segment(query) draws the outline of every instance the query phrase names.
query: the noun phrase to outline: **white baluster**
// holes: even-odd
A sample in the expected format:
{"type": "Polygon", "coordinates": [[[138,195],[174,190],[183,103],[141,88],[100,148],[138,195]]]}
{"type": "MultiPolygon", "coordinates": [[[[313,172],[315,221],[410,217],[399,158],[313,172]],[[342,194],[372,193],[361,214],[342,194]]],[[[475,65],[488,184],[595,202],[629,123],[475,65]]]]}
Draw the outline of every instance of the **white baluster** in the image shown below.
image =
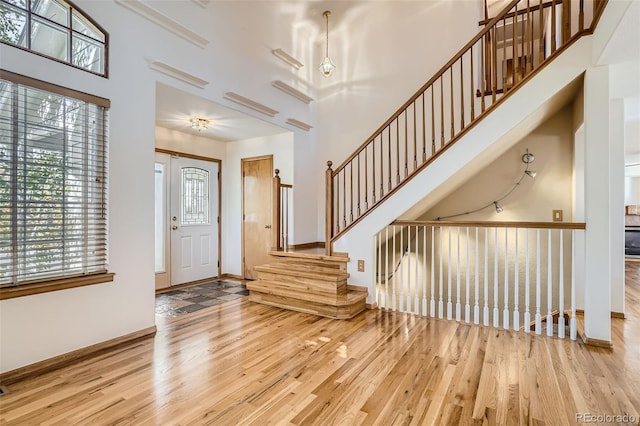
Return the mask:
{"type": "Polygon", "coordinates": [[[565,329],[564,306],[564,252],[563,247],[564,233],[562,229],[558,231],[559,233],[559,302],[558,335],[559,338],[565,338],[565,329]]]}
{"type": "Polygon", "coordinates": [[[392,297],[391,302],[393,311],[396,311],[396,271],[397,273],[396,264],[396,227],[397,226],[393,225],[392,252],[392,297]]]}
{"type": "Polygon", "coordinates": [[[431,285],[430,306],[430,317],[436,317],[435,300],[435,228],[433,225],[431,228],[431,277],[430,275],[431,281],[431,285]]]}
{"type": "Polygon", "coordinates": [[[419,250],[419,229],[416,224],[415,231],[415,253],[414,266],[415,270],[414,289],[414,315],[420,315],[420,310],[419,305],[420,307],[419,292],[419,256],[418,258],[419,250]]]}
{"type": "Polygon", "coordinates": [[[498,260],[499,256],[498,245],[498,232],[497,228],[494,228],[494,299],[493,320],[493,324],[494,328],[498,328],[499,326],[498,289],[498,260]]]}
{"type": "Polygon", "coordinates": [[[384,267],[385,273],[385,309],[390,309],[389,298],[389,275],[390,277],[389,270],[389,238],[388,234],[389,230],[389,226],[387,226],[385,230],[385,248],[386,246],[385,255],[385,269],[384,267]]]}
{"type": "Polygon", "coordinates": [[[406,290],[406,299],[407,297],[406,312],[411,314],[411,274],[412,270],[411,267],[412,265],[410,248],[411,250],[411,226],[407,226],[407,237],[406,250],[403,248],[404,257],[406,258],[406,270],[403,275],[405,286],[403,286],[406,290]],[[406,278],[404,276],[406,272],[406,278]]]}
{"type": "Polygon", "coordinates": [[[460,250],[461,243],[460,238],[460,227],[457,227],[457,251],[456,274],[456,305],[455,309],[456,321],[460,322],[461,318],[461,301],[460,280],[461,280],[460,273],[460,265],[461,261],[460,250]]]}
{"type": "Polygon", "coordinates": [[[548,231],[548,259],[547,268],[548,272],[547,283],[547,302],[548,307],[547,320],[547,336],[553,336],[553,324],[552,301],[552,247],[551,228],[548,231]]]}
{"type": "Polygon", "coordinates": [[[427,303],[427,266],[426,268],[427,262],[427,227],[423,225],[423,267],[422,271],[423,283],[423,289],[422,312],[422,316],[427,316],[428,312],[427,303]]]}
{"type": "Polygon", "coordinates": [[[438,313],[439,313],[438,317],[442,320],[444,316],[443,287],[444,283],[443,282],[443,253],[444,249],[443,244],[443,230],[441,225],[439,228],[439,237],[440,241],[439,250],[439,292],[438,313]]]}
{"type": "Polygon", "coordinates": [[[475,227],[475,244],[474,248],[475,254],[475,278],[474,293],[475,297],[474,310],[474,324],[478,325],[480,320],[479,309],[479,240],[479,231],[478,227],[475,227]]]}
{"type": "Polygon", "coordinates": [[[509,297],[509,270],[508,247],[509,246],[508,239],[508,228],[505,228],[505,246],[504,269],[504,298],[503,321],[503,329],[508,331],[509,327],[510,316],[508,307],[509,297]]]}
{"type": "Polygon", "coordinates": [[[468,323],[470,322],[470,304],[469,302],[470,296],[470,249],[469,228],[466,226],[466,290],[465,297],[466,295],[465,304],[465,322],[468,323]]]}
{"type": "Polygon", "coordinates": [[[375,299],[377,302],[378,306],[381,306],[381,293],[380,289],[381,285],[380,279],[381,269],[380,254],[381,248],[379,244],[381,231],[374,235],[374,259],[376,259],[377,269],[375,276],[375,299]]]}
{"type": "Polygon", "coordinates": [[[452,290],[452,244],[451,231],[451,227],[448,227],[448,283],[447,306],[447,319],[452,321],[452,300],[451,296],[452,290]]]}
{"type": "Polygon", "coordinates": [[[404,251],[404,227],[401,227],[400,236],[400,250],[399,254],[400,258],[399,269],[398,267],[399,273],[399,284],[398,291],[398,312],[404,312],[404,251]]]}
{"type": "Polygon", "coordinates": [[[526,251],[525,258],[526,256],[525,275],[525,302],[524,325],[524,329],[525,333],[530,333],[530,325],[531,321],[530,310],[530,274],[529,235],[529,230],[525,228],[526,234],[525,242],[526,246],[526,251]]]}
{"type": "Polygon", "coordinates": [[[484,237],[485,244],[484,257],[484,297],[483,320],[483,326],[489,326],[489,311],[490,313],[489,304],[489,283],[488,252],[489,228],[485,228],[484,237]]]}
{"type": "Polygon", "coordinates": [[[519,322],[519,242],[518,235],[519,231],[517,227],[515,230],[515,248],[514,287],[514,302],[513,325],[513,330],[518,331],[520,327],[519,322]]]}
{"type": "Polygon", "coordinates": [[[577,336],[577,321],[576,317],[575,296],[575,257],[576,253],[575,242],[575,230],[571,230],[571,235],[572,239],[571,244],[573,254],[571,258],[572,259],[571,264],[571,308],[570,331],[570,340],[576,340],[577,336]]]}
{"type": "Polygon", "coordinates": [[[536,229],[536,313],[534,318],[535,322],[535,333],[539,335],[541,334],[541,272],[540,268],[541,260],[541,254],[540,252],[541,248],[540,229],[536,229]]]}

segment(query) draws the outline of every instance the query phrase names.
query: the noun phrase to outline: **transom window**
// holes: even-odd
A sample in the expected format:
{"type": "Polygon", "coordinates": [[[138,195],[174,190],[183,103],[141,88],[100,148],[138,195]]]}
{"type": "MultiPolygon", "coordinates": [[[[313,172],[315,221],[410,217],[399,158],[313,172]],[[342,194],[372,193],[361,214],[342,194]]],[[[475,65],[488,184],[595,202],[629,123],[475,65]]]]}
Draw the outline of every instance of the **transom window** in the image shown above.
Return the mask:
{"type": "Polygon", "coordinates": [[[40,87],[33,87],[6,79],[13,77],[23,80],[29,79],[0,70],[0,290],[7,286],[13,287],[56,278],[106,273],[107,265],[107,125],[108,101],[100,98],[85,99],[73,97],[76,92],[37,81],[40,87]]]}
{"type": "Polygon", "coordinates": [[[72,4],[62,0],[0,0],[0,41],[9,44],[32,51],[55,60],[66,63],[72,66],[104,76],[107,74],[107,34],[93,21],[72,4]]]}

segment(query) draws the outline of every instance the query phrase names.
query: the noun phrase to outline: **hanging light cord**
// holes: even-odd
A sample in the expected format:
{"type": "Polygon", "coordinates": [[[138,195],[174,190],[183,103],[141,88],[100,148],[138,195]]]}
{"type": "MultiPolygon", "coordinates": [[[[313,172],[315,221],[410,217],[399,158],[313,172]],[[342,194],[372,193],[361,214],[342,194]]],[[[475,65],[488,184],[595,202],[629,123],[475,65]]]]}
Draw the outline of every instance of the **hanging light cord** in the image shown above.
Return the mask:
{"type": "Polygon", "coordinates": [[[324,14],[326,22],[326,57],[330,56],[329,55],[328,53],[329,35],[328,24],[329,14],[330,13],[326,12],[324,14]]]}
{"type": "Polygon", "coordinates": [[[520,178],[514,185],[505,195],[478,208],[477,209],[461,213],[445,216],[437,217],[435,220],[439,221],[440,220],[453,218],[467,215],[475,213],[485,209],[491,206],[494,206],[505,199],[515,191],[520,185],[520,184],[527,174],[527,172],[529,169],[529,163],[526,163],[526,167],[522,174],[520,178]]]}

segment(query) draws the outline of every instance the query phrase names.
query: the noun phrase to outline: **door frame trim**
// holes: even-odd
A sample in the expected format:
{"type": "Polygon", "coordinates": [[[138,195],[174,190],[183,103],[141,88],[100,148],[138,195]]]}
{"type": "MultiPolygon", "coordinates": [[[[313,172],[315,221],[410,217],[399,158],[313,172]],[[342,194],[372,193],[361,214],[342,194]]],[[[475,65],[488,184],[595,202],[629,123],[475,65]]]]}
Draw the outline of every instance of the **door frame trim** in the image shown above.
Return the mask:
{"type": "MultiPolygon", "coordinates": [[[[241,224],[241,276],[246,279],[245,269],[246,271],[245,258],[245,227],[244,212],[245,202],[244,179],[244,163],[252,161],[271,160],[271,174],[273,174],[274,166],[274,154],[266,154],[257,156],[241,158],[241,210],[240,214],[241,224]]],[[[271,198],[273,201],[273,194],[271,194],[271,198]]],[[[269,208],[272,208],[271,202],[269,208]]],[[[271,184],[269,188],[273,188],[271,184]]]]}
{"type": "Polygon", "coordinates": [[[218,277],[222,276],[222,246],[221,242],[222,232],[222,160],[210,157],[208,157],[192,154],[160,148],[155,148],[155,152],[178,156],[178,157],[187,158],[204,161],[216,163],[218,164],[218,171],[219,175],[218,180],[218,241],[218,277]]]}

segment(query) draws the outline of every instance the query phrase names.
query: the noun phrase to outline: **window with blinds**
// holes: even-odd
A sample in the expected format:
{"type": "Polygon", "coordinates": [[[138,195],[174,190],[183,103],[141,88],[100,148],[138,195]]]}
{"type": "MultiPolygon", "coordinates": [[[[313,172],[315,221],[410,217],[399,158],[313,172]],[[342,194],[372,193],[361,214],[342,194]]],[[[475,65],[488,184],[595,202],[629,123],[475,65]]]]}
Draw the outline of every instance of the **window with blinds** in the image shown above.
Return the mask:
{"type": "Polygon", "coordinates": [[[2,78],[11,73],[0,72],[0,287],[13,286],[46,279],[106,272],[107,266],[107,118],[108,107],[67,95],[73,91],[44,83],[39,85],[48,88],[56,87],[58,93],[2,78]]]}

